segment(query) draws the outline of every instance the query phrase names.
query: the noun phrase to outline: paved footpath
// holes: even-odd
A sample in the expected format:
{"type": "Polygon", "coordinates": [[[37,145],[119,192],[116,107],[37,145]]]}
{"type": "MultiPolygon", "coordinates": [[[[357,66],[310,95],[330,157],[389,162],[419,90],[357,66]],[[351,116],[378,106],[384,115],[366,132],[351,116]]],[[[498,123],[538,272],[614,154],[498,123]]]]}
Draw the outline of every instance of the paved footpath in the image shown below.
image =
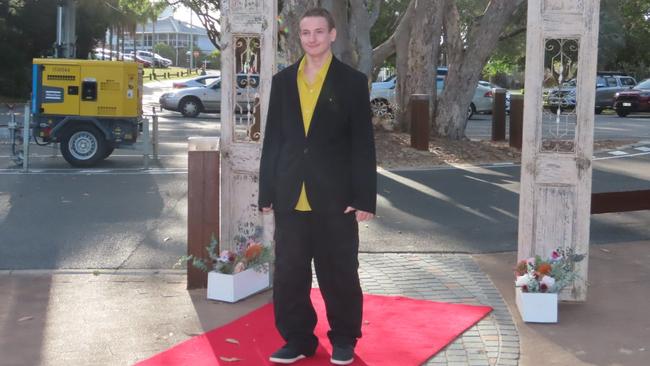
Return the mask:
{"type": "MultiPolygon", "coordinates": [[[[270,301],[270,290],[236,304],[228,304],[205,300],[205,290],[186,291],[184,271],[59,271],[0,271],[0,291],[3,295],[0,304],[0,364],[5,366],[50,365],[130,365],[166,349],[193,336],[229,322],[270,301]]],[[[513,320],[501,296],[489,278],[483,274],[470,255],[463,254],[360,254],[360,276],[364,291],[371,294],[402,295],[420,299],[491,306],[495,310],[429,361],[426,365],[517,365],[519,354],[519,340],[513,320]]]]}

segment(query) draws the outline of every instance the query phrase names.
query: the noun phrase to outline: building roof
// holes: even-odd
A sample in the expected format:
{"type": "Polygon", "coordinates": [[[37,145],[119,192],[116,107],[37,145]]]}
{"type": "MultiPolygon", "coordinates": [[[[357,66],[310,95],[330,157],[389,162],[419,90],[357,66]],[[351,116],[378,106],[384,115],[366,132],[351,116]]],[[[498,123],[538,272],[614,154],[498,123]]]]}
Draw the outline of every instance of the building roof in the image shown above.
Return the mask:
{"type": "MultiPolygon", "coordinates": [[[[190,24],[173,18],[173,16],[169,16],[158,19],[155,25],[155,32],[159,34],[164,33],[177,33],[184,34],[207,35],[207,30],[200,25],[197,19],[197,24],[190,24]]],[[[150,21],[146,24],[144,33],[153,33],[153,23],[150,21]]],[[[142,27],[138,27],[136,33],[140,34],[143,33],[142,27]]]]}

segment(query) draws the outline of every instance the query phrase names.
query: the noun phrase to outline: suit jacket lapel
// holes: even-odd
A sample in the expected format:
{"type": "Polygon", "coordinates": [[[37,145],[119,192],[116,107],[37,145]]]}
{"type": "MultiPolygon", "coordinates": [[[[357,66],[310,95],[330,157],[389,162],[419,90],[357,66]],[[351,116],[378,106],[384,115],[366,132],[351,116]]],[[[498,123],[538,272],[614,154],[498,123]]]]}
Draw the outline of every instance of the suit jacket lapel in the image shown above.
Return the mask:
{"type": "Polygon", "coordinates": [[[299,94],[298,90],[297,79],[298,67],[300,63],[300,59],[296,63],[290,66],[292,68],[291,73],[291,77],[287,87],[287,97],[289,102],[290,110],[289,116],[293,121],[294,127],[299,128],[301,135],[304,136],[304,124],[302,116],[302,112],[299,94]]]}
{"type": "Polygon", "coordinates": [[[336,64],[338,61],[333,55],[331,63],[325,77],[325,79],[318,98],[317,101],[309,128],[307,136],[308,138],[315,127],[313,126],[319,127],[317,126],[324,122],[319,122],[323,117],[323,113],[325,109],[326,104],[331,98],[334,93],[334,80],[336,73],[336,64]]]}

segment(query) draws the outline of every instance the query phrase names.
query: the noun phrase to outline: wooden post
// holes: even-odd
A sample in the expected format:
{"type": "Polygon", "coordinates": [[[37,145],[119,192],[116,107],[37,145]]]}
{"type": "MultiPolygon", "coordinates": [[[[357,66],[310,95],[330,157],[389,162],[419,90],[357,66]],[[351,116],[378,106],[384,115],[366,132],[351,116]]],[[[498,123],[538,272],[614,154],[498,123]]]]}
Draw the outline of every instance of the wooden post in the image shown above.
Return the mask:
{"type": "Polygon", "coordinates": [[[510,113],[509,130],[509,145],[520,150],[522,149],[522,142],[523,120],[524,103],[524,99],[523,95],[518,94],[516,95],[511,95],[510,113]]]}
{"type": "Polygon", "coordinates": [[[506,130],[505,125],[506,127],[505,98],[505,89],[496,88],[498,89],[494,89],[493,98],[492,125],[492,135],[491,137],[492,141],[505,141],[506,137],[505,132],[506,130]]]}
{"type": "MultiPolygon", "coordinates": [[[[219,138],[197,137],[190,137],[188,141],[188,246],[187,254],[201,258],[210,259],[205,248],[209,245],[212,235],[219,239],[219,213],[220,201],[219,197],[220,175],[219,138]]],[[[202,288],[207,287],[207,273],[193,267],[190,261],[187,267],[187,289],[202,288]]]]}
{"type": "Polygon", "coordinates": [[[411,147],[412,147],[418,150],[428,151],[429,147],[429,101],[430,97],[426,94],[413,94],[410,99],[411,107],[411,147]]]}

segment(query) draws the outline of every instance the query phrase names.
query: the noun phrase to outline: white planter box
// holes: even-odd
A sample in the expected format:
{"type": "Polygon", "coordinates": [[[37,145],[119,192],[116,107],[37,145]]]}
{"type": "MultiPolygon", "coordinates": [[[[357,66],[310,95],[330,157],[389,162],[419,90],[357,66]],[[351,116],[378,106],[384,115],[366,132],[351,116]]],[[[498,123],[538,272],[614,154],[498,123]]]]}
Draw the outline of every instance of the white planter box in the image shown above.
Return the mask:
{"type": "Polygon", "coordinates": [[[253,269],[248,269],[236,274],[225,274],[214,271],[210,271],[208,275],[207,298],[209,299],[230,302],[235,302],[269,287],[269,271],[256,271],[253,269]]]}
{"type": "Polygon", "coordinates": [[[527,322],[546,323],[557,323],[558,293],[534,293],[522,292],[521,288],[517,287],[516,290],[516,303],[523,321],[527,322]]]}

